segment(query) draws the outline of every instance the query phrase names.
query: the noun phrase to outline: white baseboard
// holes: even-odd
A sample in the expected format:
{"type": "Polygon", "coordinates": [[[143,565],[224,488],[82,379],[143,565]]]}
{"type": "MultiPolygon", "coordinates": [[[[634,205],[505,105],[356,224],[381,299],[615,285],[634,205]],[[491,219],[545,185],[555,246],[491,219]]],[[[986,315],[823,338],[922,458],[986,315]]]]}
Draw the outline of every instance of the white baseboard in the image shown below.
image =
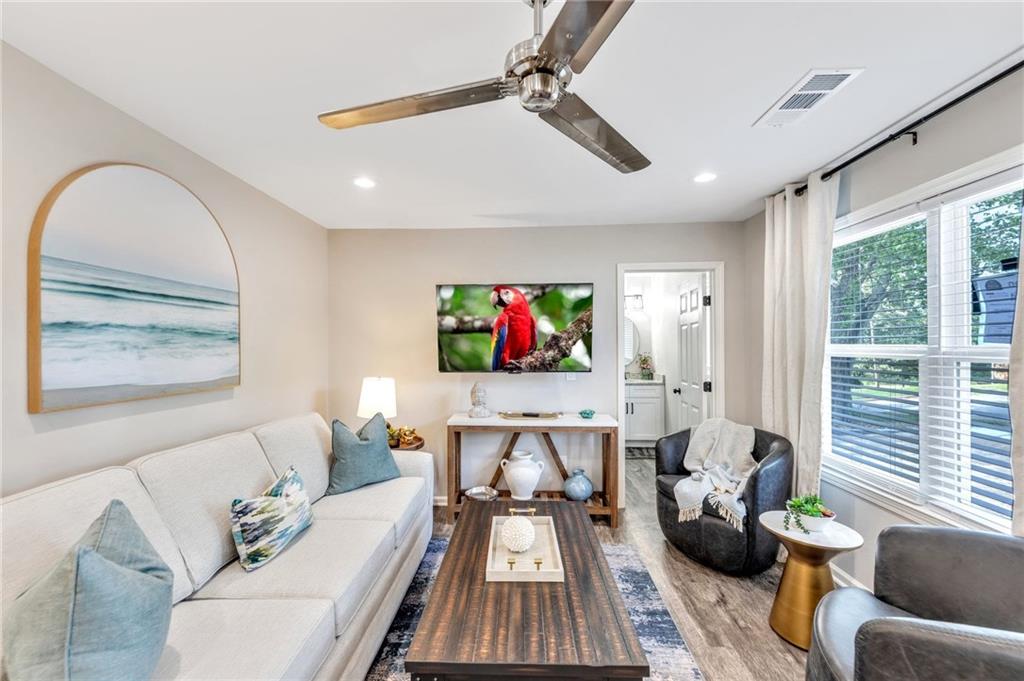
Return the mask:
{"type": "Polygon", "coordinates": [[[831,567],[834,581],[837,586],[844,587],[855,587],[870,591],[866,586],[857,580],[851,575],[834,564],[831,567]]]}

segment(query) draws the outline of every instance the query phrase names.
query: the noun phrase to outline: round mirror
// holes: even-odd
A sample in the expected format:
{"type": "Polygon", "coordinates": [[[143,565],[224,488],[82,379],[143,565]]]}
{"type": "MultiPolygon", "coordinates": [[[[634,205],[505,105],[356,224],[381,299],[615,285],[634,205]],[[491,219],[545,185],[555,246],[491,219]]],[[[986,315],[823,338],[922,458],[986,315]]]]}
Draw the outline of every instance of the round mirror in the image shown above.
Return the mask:
{"type": "Polygon", "coordinates": [[[633,320],[627,317],[624,318],[623,339],[623,349],[624,353],[623,356],[624,366],[630,365],[634,360],[640,350],[640,339],[639,332],[633,320]]]}

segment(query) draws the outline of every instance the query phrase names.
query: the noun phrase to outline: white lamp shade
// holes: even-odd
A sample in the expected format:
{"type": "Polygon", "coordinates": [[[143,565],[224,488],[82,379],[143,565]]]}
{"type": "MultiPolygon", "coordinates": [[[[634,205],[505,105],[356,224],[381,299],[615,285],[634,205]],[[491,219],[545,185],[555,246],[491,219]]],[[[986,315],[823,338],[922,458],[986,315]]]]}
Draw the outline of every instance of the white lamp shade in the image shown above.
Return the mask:
{"type": "Polygon", "coordinates": [[[394,378],[386,377],[365,377],[363,381],[357,412],[357,416],[361,418],[370,418],[379,412],[386,418],[392,418],[397,415],[396,400],[396,386],[394,378]]]}

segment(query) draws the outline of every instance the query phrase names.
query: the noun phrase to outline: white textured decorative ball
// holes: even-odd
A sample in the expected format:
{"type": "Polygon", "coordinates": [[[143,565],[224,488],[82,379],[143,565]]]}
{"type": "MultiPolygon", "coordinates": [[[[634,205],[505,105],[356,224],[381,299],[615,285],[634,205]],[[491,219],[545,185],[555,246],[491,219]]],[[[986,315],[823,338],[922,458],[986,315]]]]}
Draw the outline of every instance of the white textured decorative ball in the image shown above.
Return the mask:
{"type": "Polygon", "coordinates": [[[534,525],[531,521],[525,518],[512,516],[508,518],[502,525],[501,536],[502,542],[511,552],[520,553],[527,551],[534,543],[536,538],[534,525]]]}

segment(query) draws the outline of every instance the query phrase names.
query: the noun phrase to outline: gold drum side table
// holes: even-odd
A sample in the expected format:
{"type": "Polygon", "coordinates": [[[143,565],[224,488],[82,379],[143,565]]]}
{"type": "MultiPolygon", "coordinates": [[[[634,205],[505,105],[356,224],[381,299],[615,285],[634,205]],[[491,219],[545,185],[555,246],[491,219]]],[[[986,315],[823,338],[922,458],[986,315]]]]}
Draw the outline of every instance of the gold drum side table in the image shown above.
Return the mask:
{"type": "Polygon", "coordinates": [[[829,524],[824,531],[805,534],[798,529],[785,530],[783,521],[786,511],[768,511],[759,517],[760,523],[783,543],[789,554],[771,611],[769,622],[773,630],[787,641],[805,650],[810,646],[814,612],[819,601],[835,587],[829,563],[838,554],[860,548],[863,544],[863,537],[853,529],[834,521],[829,524]]]}

